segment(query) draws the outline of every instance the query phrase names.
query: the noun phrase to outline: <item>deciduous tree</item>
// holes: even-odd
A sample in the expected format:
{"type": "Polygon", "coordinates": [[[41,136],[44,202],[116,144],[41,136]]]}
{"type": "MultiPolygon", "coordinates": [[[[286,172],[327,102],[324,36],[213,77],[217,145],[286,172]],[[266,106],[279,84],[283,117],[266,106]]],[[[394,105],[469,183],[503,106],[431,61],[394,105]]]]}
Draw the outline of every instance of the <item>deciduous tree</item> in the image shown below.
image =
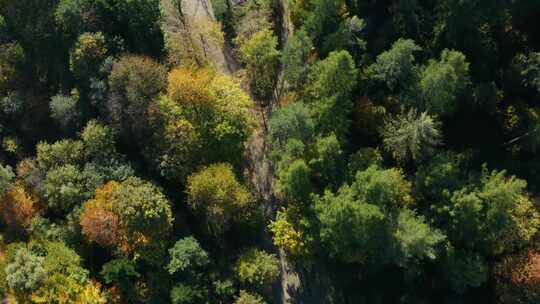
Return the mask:
{"type": "Polygon", "coordinates": [[[267,253],[265,251],[254,249],[250,249],[242,254],[239,258],[236,265],[236,272],[238,277],[243,284],[261,289],[269,287],[278,277],[279,273],[279,266],[278,261],[275,255],[267,253]]]}
{"type": "Polygon", "coordinates": [[[245,212],[253,200],[251,193],[237,179],[230,165],[222,163],[209,166],[194,174],[189,177],[187,185],[188,203],[191,208],[205,215],[210,231],[217,235],[222,233],[227,230],[233,220],[239,218],[242,212],[245,212]]]}

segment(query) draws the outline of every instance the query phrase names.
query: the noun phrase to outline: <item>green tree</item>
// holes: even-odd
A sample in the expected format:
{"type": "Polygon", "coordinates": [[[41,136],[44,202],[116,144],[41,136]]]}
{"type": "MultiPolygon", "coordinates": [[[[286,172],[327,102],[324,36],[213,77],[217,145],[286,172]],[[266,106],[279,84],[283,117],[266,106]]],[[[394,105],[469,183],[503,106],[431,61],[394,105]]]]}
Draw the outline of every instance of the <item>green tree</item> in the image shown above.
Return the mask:
{"type": "Polygon", "coordinates": [[[109,284],[113,283],[118,285],[124,293],[128,294],[132,292],[130,289],[134,286],[135,280],[140,277],[139,273],[136,269],[135,263],[125,258],[117,258],[119,259],[114,259],[104,264],[101,270],[100,274],[103,278],[105,283],[109,284]]]}
{"type": "Polygon", "coordinates": [[[43,187],[44,189],[44,196],[47,200],[47,205],[50,209],[64,213],[70,212],[72,208],[81,203],[86,199],[90,197],[90,194],[84,183],[84,178],[77,167],[68,164],[68,165],[63,166],[52,169],[47,172],[43,187]]]}
{"type": "Polygon", "coordinates": [[[149,263],[160,263],[163,246],[163,242],[167,237],[172,227],[173,218],[170,202],[157,186],[151,183],[135,177],[130,177],[121,183],[119,188],[112,192],[112,211],[120,217],[121,224],[127,235],[127,241],[133,251],[137,253],[149,263]]]}
{"type": "Polygon", "coordinates": [[[304,103],[296,102],[277,109],[273,112],[268,123],[269,129],[268,136],[272,146],[272,152],[278,155],[282,153],[288,141],[292,139],[296,139],[306,144],[312,141],[315,126],[310,114],[309,110],[304,103]]]}
{"type": "Polygon", "coordinates": [[[41,170],[46,173],[48,171],[53,168],[71,164],[80,164],[85,161],[84,146],[81,141],[68,139],[64,139],[51,144],[44,142],[40,142],[36,147],[37,152],[36,159],[38,165],[41,170]]]}
{"type": "Polygon", "coordinates": [[[187,187],[188,203],[191,208],[205,215],[207,223],[211,232],[216,235],[223,233],[228,229],[232,221],[241,217],[253,201],[252,195],[245,186],[238,181],[230,165],[222,163],[211,165],[191,175],[188,179],[187,187]]]}
{"type": "Polygon", "coordinates": [[[160,64],[152,59],[146,57],[130,55],[126,55],[114,62],[109,78],[109,84],[110,96],[107,107],[109,118],[112,124],[126,139],[134,137],[140,140],[141,144],[145,139],[149,132],[148,127],[147,109],[152,100],[165,90],[166,86],[166,69],[160,64]]]}
{"type": "Polygon", "coordinates": [[[462,53],[445,49],[442,53],[440,61],[430,60],[427,66],[421,71],[419,85],[422,103],[419,107],[427,111],[432,114],[441,115],[446,115],[451,114],[457,109],[456,99],[463,91],[469,83],[469,75],[468,77],[469,64],[462,53]]]}
{"type": "Polygon", "coordinates": [[[386,120],[381,132],[382,134],[384,147],[387,151],[391,152],[394,158],[399,162],[405,162],[409,160],[420,160],[425,156],[430,154],[432,149],[441,143],[441,135],[439,122],[424,112],[419,114],[414,110],[410,110],[406,113],[400,114],[394,118],[386,120]]]}
{"type": "Polygon", "coordinates": [[[347,51],[331,52],[327,58],[316,63],[311,70],[309,74],[309,82],[306,89],[309,95],[309,104],[316,122],[318,131],[327,134],[333,132],[342,140],[349,128],[350,124],[349,116],[352,110],[353,105],[350,99],[350,96],[357,83],[357,77],[358,71],[355,66],[354,60],[347,51]]]}
{"type": "Polygon", "coordinates": [[[91,157],[95,162],[107,164],[110,160],[118,157],[115,147],[115,142],[114,133],[111,127],[100,123],[95,120],[90,120],[81,132],[80,137],[84,145],[85,154],[91,157]]]}
{"type": "Polygon", "coordinates": [[[415,62],[414,53],[420,51],[421,49],[413,40],[401,38],[394,42],[394,43],[390,49],[378,55],[375,63],[369,67],[369,71],[374,79],[384,82],[391,91],[406,92],[411,84],[415,82],[415,62]]]}
{"type": "Polygon", "coordinates": [[[190,236],[191,237],[186,237],[177,241],[173,247],[169,249],[170,261],[167,268],[170,274],[174,274],[178,272],[182,272],[191,271],[206,266],[209,262],[209,258],[207,252],[201,248],[199,242],[194,237],[190,236]]]}
{"type": "Polygon", "coordinates": [[[105,59],[107,51],[105,44],[105,36],[100,32],[96,33],[84,33],[79,36],[75,45],[70,52],[70,69],[77,79],[84,80],[97,76],[102,63],[105,59]]]}
{"type": "Polygon", "coordinates": [[[288,39],[283,50],[281,61],[283,66],[283,76],[284,78],[294,90],[301,90],[304,84],[306,83],[309,72],[309,58],[313,48],[311,40],[305,31],[301,29],[302,30],[297,31],[288,39]]]}
{"type": "Polygon", "coordinates": [[[440,271],[442,283],[458,294],[463,294],[469,289],[481,286],[488,278],[488,266],[485,260],[479,255],[477,253],[456,249],[450,246],[447,250],[447,254],[441,258],[440,271]]]}
{"type": "Polygon", "coordinates": [[[39,288],[46,278],[47,277],[47,273],[43,265],[44,258],[37,255],[25,248],[21,248],[16,251],[14,258],[7,265],[5,270],[6,274],[6,279],[9,287],[14,289],[18,293],[28,296],[33,291],[39,288]]]}
{"type": "Polygon", "coordinates": [[[80,115],[79,110],[77,106],[78,101],[75,96],[67,96],[59,94],[52,97],[49,106],[52,118],[60,124],[61,126],[66,127],[75,122],[80,115]]]}
{"type": "Polygon", "coordinates": [[[54,17],[56,22],[61,28],[64,32],[68,33],[73,36],[76,36],[80,30],[86,26],[85,21],[84,14],[87,9],[88,11],[88,5],[90,1],[80,0],[60,0],[56,9],[54,13],[54,17]]]}
{"type": "Polygon", "coordinates": [[[0,198],[5,193],[9,191],[11,187],[15,176],[10,166],[8,165],[5,166],[0,164],[0,198]]]}
{"type": "Polygon", "coordinates": [[[240,59],[246,64],[247,71],[250,82],[250,89],[255,98],[264,104],[272,98],[274,89],[278,74],[278,69],[280,52],[277,49],[277,37],[269,30],[262,30],[252,35],[249,39],[242,42],[239,48],[240,59]]]}
{"type": "Polygon", "coordinates": [[[388,262],[391,253],[389,248],[390,234],[386,216],[380,207],[356,200],[348,193],[348,187],[344,186],[336,195],[328,191],[323,196],[316,198],[315,205],[318,219],[320,222],[320,237],[322,242],[326,245],[329,255],[347,263],[356,262],[376,266],[382,263],[388,262]]]}
{"type": "Polygon", "coordinates": [[[327,42],[332,35],[338,31],[341,24],[341,10],[345,2],[341,0],[311,0],[305,2],[310,8],[309,12],[303,21],[304,21],[304,27],[312,38],[316,45],[321,46],[323,50],[334,49],[332,46],[326,46],[327,42]]]}
{"type": "Polygon", "coordinates": [[[264,304],[266,303],[262,297],[256,294],[250,293],[244,290],[240,290],[240,292],[234,303],[235,304],[264,304]]]}
{"type": "Polygon", "coordinates": [[[526,87],[531,87],[535,89],[540,93],[540,52],[532,52],[526,55],[522,54],[518,54],[514,60],[513,65],[519,74],[522,82],[526,87]]]}
{"type": "Polygon", "coordinates": [[[398,247],[397,265],[404,266],[412,260],[419,262],[425,259],[433,260],[437,258],[437,253],[436,246],[446,239],[445,235],[438,230],[431,228],[429,224],[426,223],[424,217],[416,215],[415,212],[408,209],[401,209],[397,218],[397,228],[394,234],[398,247]]]}
{"type": "Polygon", "coordinates": [[[268,288],[279,276],[279,263],[277,258],[274,254],[270,254],[258,249],[250,249],[242,254],[238,259],[236,265],[236,273],[241,283],[260,289],[268,288]]]}
{"type": "Polygon", "coordinates": [[[362,148],[356,152],[352,154],[349,158],[349,162],[348,166],[349,172],[348,172],[350,177],[354,178],[358,171],[363,171],[373,165],[380,167],[382,166],[383,158],[379,149],[380,148],[376,148],[366,147],[367,148],[362,148]]]}
{"type": "Polygon", "coordinates": [[[376,205],[387,210],[399,207],[404,207],[410,205],[413,200],[411,190],[411,184],[406,180],[402,171],[396,168],[386,169],[382,169],[373,164],[365,170],[357,172],[354,181],[350,187],[349,193],[355,198],[361,201],[376,205]]]}
{"type": "Polygon", "coordinates": [[[340,144],[337,138],[333,133],[331,135],[317,139],[314,145],[315,154],[314,158],[309,161],[309,165],[312,169],[320,184],[329,186],[335,191],[341,184],[344,178],[344,171],[345,165],[343,152],[340,144]]]}
{"type": "Polygon", "coordinates": [[[450,152],[438,153],[428,162],[420,166],[416,172],[415,184],[415,192],[418,199],[430,204],[432,204],[433,208],[442,207],[440,203],[450,199],[452,193],[462,187],[466,182],[466,178],[463,167],[466,160],[466,155],[454,154],[450,152]]]}
{"type": "Polygon", "coordinates": [[[452,208],[450,214],[453,218],[450,230],[454,238],[465,242],[473,248],[477,248],[489,255],[498,255],[529,244],[540,227],[540,217],[538,213],[526,192],[526,182],[513,176],[508,177],[505,171],[495,171],[489,172],[485,167],[478,187],[466,187],[453,193],[452,200],[452,208]]]}
{"type": "Polygon", "coordinates": [[[298,202],[305,202],[309,199],[309,195],[313,189],[311,179],[312,171],[303,159],[298,159],[291,162],[283,161],[279,163],[277,175],[278,175],[277,190],[291,200],[298,202]]]}
{"type": "Polygon", "coordinates": [[[205,299],[205,295],[204,290],[197,286],[187,285],[189,284],[180,283],[173,287],[170,293],[171,303],[176,304],[184,304],[201,303],[205,299]]]}
{"type": "Polygon", "coordinates": [[[75,251],[68,247],[62,242],[58,242],[45,242],[41,244],[30,244],[31,249],[44,255],[43,266],[48,274],[52,274],[57,273],[72,278],[78,283],[83,284],[88,281],[88,271],[82,267],[82,261],[80,256],[75,251]]]}

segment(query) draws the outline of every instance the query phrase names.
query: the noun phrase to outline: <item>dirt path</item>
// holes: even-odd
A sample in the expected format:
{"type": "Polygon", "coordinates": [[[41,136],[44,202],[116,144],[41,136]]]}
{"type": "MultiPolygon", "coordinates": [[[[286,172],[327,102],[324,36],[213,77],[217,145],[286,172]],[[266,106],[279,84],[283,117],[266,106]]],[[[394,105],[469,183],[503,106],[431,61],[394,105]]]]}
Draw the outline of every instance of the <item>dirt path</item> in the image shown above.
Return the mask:
{"type": "Polygon", "coordinates": [[[181,44],[187,52],[190,52],[192,57],[201,58],[222,72],[228,74],[234,74],[238,69],[238,64],[232,54],[231,47],[228,42],[218,43],[215,35],[216,33],[212,28],[212,24],[216,24],[211,1],[209,0],[161,0],[161,6],[163,14],[164,29],[166,36],[168,33],[173,40],[181,40],[181,44]],[[179,11],[175,3],[180,3],[181,10],[179,11]]]}
{"type": "MultiPolygon", "coordinates": [[[[215,22],[211,0],[182,0],[182,17],[175,11],[172,0],[162,0],[161,4],[164,14],[165,30],[174,34],[180,33],[179,39],[188,39],[193,45],[193,53],[202,50],[208,62],[222,72],[233,76],[240,67],[233,56],[230,44],[226,42],[218,47],[209,43],[212,37],[205,37],[206,32],[200,25],[210,21],[215,22]]],[[[263,113],[264,109],[256,107],[251,112],[257,124],[255,131],[249,139],[246,148],[245,157],[247,164],[246,175],[263,205],[264,214],[267,219],[274,218],[278,208],[274,187],[275,179],[269,154],[268,146],[266,142],[267,134],[264,119],[269,113],[263,113]]],[[[293,303],[291,293],[300,288],[300,281],[299,276],[291,266],[285,254],[281,251],[276,249],[280,261],[281,275],[281,280],[273,289],[274,301],[271,303],[293,303]]],[[[291,30],[291,24],[288,17],[287,1],[283,1],[283,10],[285,17],[283,21],[282,39],[286,40],[291,30]]],[[[263,240],[268,246],[272,246],[270,233],[265,233],[263,240]]]]}

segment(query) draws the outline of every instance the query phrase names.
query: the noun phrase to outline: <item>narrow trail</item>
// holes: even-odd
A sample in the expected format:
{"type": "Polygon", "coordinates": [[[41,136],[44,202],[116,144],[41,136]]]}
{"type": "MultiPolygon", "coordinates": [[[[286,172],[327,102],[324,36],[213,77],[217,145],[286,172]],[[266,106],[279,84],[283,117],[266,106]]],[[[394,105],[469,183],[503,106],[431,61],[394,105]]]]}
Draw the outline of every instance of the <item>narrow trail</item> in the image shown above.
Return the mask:
{"type": "Polygon", "coordinates": [[[210,0],[161,0],[161,6],[163,18],[164,32],[171,34],[172,39],[182,39],[186,48],[191,52],[193,57],[197,57],[200,53],[204,54],[206,61],[220,71],[224,73],[232,75],[238,70],[238,64],[232,54],[232,48],[227,41],[222,45],[215,44],[215,38],[210,28],[210,24],[215,22],[215,18],[210,0]],[[181,9],[181,14],[178,13],[178,9],[174,8],[176,3],[180,3],[181,9]]]}
{"type": "MultiPolygon", "coordinates": [[[[163,10],[165,30],[173,34],[182,33],[178,36],[191,42],[193,51],[202,50],[208,62],[222,72],[233,76],[240,68],[232,53],[232,47],[227,41],[219,47],[206,43],[211,37],[205,37],[206,31],[199,25],[215,21],[211,0],[181,0],[182,16],[176,14],[173,6],[174,0],[162,0],[161,5],[163,10]]],[[[255,192],[262,203],[265,218],[269,219],[274,218],[279,207],[274,188],[275,178],[269,154],[269,148],[266,141],[267,133],[264,120],[268,115],[267,110],[256,106],[251,110],[256,126],[254,132],[248,140],[244,157],[247,164],[245,174],[255,192]]],[[[273,288],[273,304],[302,303],[292,300],[294,292],[300,289],[300,277],[290,264],[284,252],[274,247],[276,253],[279,257],[281,274],[281,279],[273,288]]],[[[292,29],[291,23],[288,15],[287,1],[281,0],[283,17],[281,32],[283,44],[288,37],[292,29]]],[[[263,237],[264,242],[268,247],[273,247],[270,234],[266,232],[263,237]]]]}

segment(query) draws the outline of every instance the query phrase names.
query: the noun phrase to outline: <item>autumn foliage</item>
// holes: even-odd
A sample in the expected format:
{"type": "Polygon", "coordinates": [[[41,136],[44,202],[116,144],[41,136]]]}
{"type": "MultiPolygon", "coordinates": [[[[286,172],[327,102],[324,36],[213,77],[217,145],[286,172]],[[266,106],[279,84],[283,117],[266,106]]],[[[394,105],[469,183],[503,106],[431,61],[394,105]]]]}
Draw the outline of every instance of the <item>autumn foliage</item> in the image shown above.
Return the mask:
{"type": "Polygon", "coordinates": [[[82,233],[91,241],[95,242],[100,245],[105,247],[117,245],[120,237],[119,228],[119,221],[117,216],[113,213],[101,207],[95,207],[84,210],[86,211],[81,215],[80,222],[82,229],[82,233]]]}
{"type": "Polygon", "coordinates": [[[534,250],[529,250],[524,253],[505,258],[502,262],[497,265],[496,272],[498,276],[497,283],[497,291],[500,297],[502,303],[537,303],[540,299],[540,253],[534,250]]]}
{"type": "Polygon", "coordinates": [[[25,190],[20,184],[16,184],[13,188],[0,199],[0,214],[3,222],[7,227],[13,231],[21,231],[29,226],[31,220],[37,213],[37,204],[34,198],[29,194],[25,190]]]}

